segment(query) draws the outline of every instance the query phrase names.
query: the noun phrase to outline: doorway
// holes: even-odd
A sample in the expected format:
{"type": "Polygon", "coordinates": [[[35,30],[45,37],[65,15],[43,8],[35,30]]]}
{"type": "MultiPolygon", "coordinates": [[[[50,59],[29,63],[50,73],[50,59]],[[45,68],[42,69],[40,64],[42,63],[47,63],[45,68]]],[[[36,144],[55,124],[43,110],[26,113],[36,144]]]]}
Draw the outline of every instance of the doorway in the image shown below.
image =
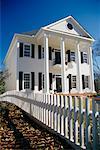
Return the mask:
{"type": "Polygon", "coordinates": [[[56,77],[56,88],[57,92],[62,92],[62,82],[60,77],[56,77]]]}
{"type": "Polygon", "coordinates": [[[61,64],[61,53],[59,52],[55,52],[55,64],[61,64]]]}

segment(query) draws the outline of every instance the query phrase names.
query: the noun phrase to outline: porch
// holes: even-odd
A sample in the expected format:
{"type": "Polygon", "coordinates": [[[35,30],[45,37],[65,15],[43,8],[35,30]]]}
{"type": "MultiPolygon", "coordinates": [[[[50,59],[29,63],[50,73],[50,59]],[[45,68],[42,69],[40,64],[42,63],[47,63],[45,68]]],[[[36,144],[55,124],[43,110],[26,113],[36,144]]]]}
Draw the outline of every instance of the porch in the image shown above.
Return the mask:
{"type": "Polygon", "coordinates": [[[92,50],[90,45],[87,41],[80,39],[75,36],[69,36],[58,34],[51,32],[46,31],[37,36],[37,43],[43,45],[44,51],[44,93],[49,93],[50,91],[49,87],[51,86],[49,82],[50,81],[49,77],[49,73],[52,73],[52,79],[53,81],[55,76],[55,84],[52,83],[52,90],[55,91],[65,93],[69,93],[71,90],[71,86],[70,88],[72,78],[74,78],[76,81],[76,87],[72,89],[72,93],[83,93],[87,91],[88,92],[94,92],[94,84],[93,79],[94,79],[93,75],[92,56],[92,50]],[[84,92],[83,85],[82,76],[88,76],[88,85],[84,92]],[[84,62],[81,61],[81,53],[83,53],[84,51],[84,62]],[[58,88],[56,82],[56,81],[60,82],[58,83],[61,88],[58,88]],[[82,68],[86,68],[85,70],[82,68]]]}

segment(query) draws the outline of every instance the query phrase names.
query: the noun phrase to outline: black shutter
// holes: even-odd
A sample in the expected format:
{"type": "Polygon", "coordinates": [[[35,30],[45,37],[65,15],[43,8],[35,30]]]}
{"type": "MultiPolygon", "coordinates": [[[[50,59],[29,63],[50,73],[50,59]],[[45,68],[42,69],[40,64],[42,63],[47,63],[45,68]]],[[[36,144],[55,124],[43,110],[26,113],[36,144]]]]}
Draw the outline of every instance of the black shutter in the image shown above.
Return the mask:
{"type": "Polygon", "coordinates": [[[43,90],[44,88],[44,73],[43,75],[43,90]]]}
{"type": "Polygon", "coordinates": [[[35,80],[34,81],[35,77],[35,73],[33,72],[31,72],[31,90],[34,90],[35,80]]]}
{"type": "Polygon", "coordinates": [[[41,59],[41,45],[38,45],[38,58],[41,59]]]}
{"type": "Polygon", "coordinates": [[[52,85],[51,87],[52,83],[52,73],[49,73],[49,89],[52,90],[52,85]]]}
{"type": "Polygon", "coordinates": [[[82,75],[82,81],[83,89],[85,89],[85,77],[86,76],[82,75]]]}
{"type": "Polygon", "coordinates": [[[67,51],[68,57],[68,62],[70,62],[70,50],[67,51]]]}
{"type": "Polygon", "coordinates": [[[19,48],[19,57],[23,57],[23,43],[20,43],[19,48]]]}
{"type": "Polygon", "coordinates": [[[19,72],[19,90],[22,90],[22,86],[23,78],[23,72],[19,72]]]}
{"type": "Polygon", "coordinates": [[[34,58],[35,58],[35,45],[33,44],[31,44],[31,57],[34,58]]]}
{"type": "Polygon", "coordinates": [[[52,60],[52,50],[50,46],[49,49],[49,60],[52,60]]]}
{"type": "Polygon", "coordinates": [[[83,63],[83,52],[81,52],[81,63],[83,63]]]}
{"type": "Polygon", "coordinates": [[[42,74],[43,73],[39,72],[38,77],[38,84],[39,82],[38,86],[39,92],[42,88],[42,74]]]}
{"type": "Polygon", "coordinates": [[[71,74],[68,75],[69,79],[69,92],[70,92],[72,88],[71,81],[71,74]]]}

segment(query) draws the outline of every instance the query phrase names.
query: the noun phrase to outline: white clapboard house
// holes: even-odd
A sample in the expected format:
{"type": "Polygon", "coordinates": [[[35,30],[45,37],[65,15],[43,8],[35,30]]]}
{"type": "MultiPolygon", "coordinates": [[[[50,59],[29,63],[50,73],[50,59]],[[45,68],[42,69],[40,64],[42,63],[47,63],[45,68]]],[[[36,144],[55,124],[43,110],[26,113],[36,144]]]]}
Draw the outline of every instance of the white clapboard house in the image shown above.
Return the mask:
{"type": "Polygon", "coordinates": [[[9,49],[4,61],[5,65],[8,70],[10,75],[6,82],[7,84],[7,90],[15,90],[30,91],[51,93],[55,92],[72,93],[84,93],[89,92],[93,93],[95,91],[94,88],[93,64],[92,55],[92,49],[91,47],[94,40],[92,36],[71,16],[67,17],[44,27],[42,27],[38,30],[33,30],[32,32],[28,32],[19,34],[15,34],[10,45],[9,49]]]}

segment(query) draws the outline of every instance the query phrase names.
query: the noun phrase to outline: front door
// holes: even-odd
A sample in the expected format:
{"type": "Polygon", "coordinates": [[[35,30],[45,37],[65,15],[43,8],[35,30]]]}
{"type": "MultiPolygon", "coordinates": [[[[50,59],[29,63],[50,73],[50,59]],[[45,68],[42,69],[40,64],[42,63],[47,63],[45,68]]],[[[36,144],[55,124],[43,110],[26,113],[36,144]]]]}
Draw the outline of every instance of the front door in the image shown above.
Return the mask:
{"type": "Polygon", "coordinates": [[[58,77],[56,79],[56,88],[57,92],[62,92],[62,84],[61,79],[62,78],[58,77]]]}

